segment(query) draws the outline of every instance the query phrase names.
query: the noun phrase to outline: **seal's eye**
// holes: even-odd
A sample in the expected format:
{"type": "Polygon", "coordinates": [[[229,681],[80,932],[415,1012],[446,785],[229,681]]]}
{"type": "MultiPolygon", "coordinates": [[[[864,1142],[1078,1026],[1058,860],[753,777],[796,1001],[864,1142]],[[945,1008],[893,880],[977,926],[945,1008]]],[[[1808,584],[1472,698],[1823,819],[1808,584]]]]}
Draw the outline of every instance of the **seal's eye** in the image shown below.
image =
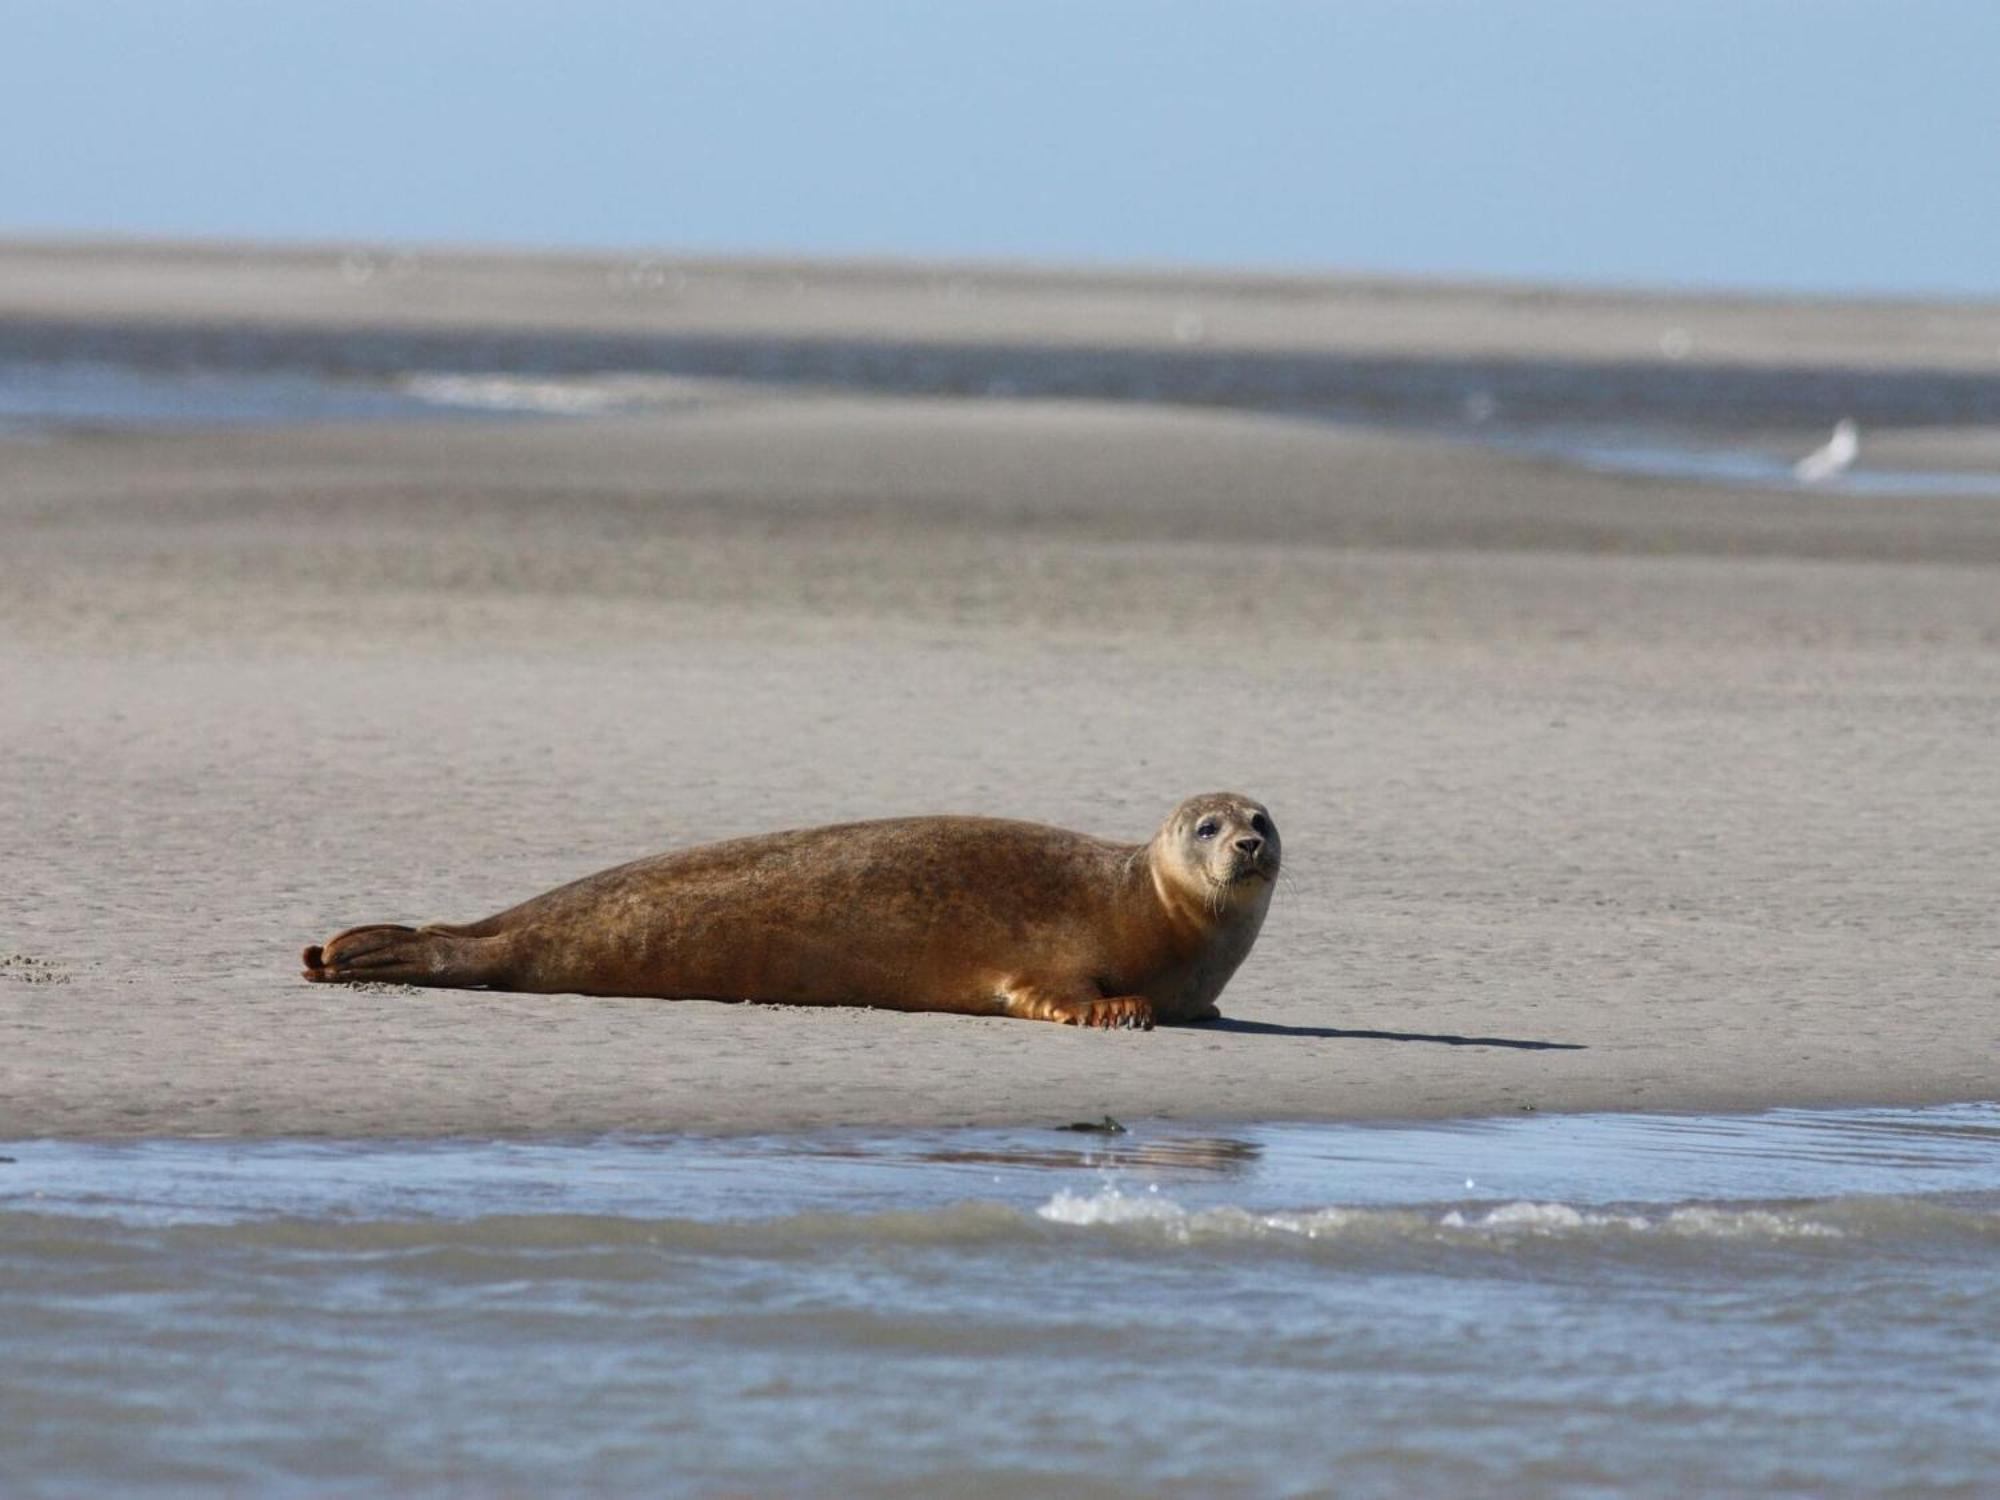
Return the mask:
{"type": "Polygon", "coordinates": [[[1251,818],[1251,826],[1254,832],[1267,837],[1271,835],[1272,830],[1269,820],[1263,813],[1259,812],[1251,818]]]}
{"type": "Polygon", "coordinates": [[[1195,830],[1195,836],[1199,839],[1212,839],[1219,831],[1219,823],[1213,817],[1201,821],[1195,830]]]}

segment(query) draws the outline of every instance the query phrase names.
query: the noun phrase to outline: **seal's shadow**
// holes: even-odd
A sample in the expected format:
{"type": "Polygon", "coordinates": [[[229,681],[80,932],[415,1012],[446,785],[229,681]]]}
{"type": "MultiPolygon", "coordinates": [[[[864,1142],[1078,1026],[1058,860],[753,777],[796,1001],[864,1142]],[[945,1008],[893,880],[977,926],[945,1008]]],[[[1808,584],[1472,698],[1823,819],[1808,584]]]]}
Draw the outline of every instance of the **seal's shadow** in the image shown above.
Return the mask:
{"type": "Polygon", "coordinates": [[[1543,1040],[1419,1033],[1290,1025],[1225,1018],[1192,1023],[1201,1030],[1240,1034],[1332,1039],[1378,1040],[1427,1043],[1454,1046],[1474,1046],[1534,1050],[1587,1050],[1586,1045],[1543,1040]]]}

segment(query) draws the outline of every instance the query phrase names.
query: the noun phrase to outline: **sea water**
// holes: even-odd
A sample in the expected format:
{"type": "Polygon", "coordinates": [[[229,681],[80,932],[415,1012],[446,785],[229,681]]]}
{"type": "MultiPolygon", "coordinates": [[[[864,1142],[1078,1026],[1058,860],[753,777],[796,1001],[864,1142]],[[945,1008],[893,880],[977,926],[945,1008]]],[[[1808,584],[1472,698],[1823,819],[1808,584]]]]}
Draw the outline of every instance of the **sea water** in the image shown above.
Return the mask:
{"type": "Polygon", "coordinates": [[[1994,1495],[2000,1480],[2000,1105],[1917,1110],[1785,1111],[1749,1117],[1537,1116],[1426,1125],[1151,1126],[728,1139],[624,1136],[585,1140],[17,1142],[0,1163],[0,1489],[11,1496],[154,1492],[777,1495],[1994,1495]]]}
{"type": "Polygon", "coordinates": [[[1827,496],[1929,498],[2000,495],[2000,473],[1982,469],[1877,467],[1866,446],[1882,430],[1989,430],[2000,411],[2000,374],[1984,371],[1871,368],[1764,368],[1667,360],[1599,361],[1207,350],[894,343],[864,339],[592,333],[538,330],[348,329],[157,324],[110,325],[0,319],[0,439],[107,430],[264,426],[315,422],[525,420],[697,411],[724,385],[987,399],[1073,399],[1233,409],[1291,418],[1396,429],[1604,473],[1827,496]],[[1865,434],[1854,466],[1813,482],[1799,478],[1793,462],[1844,418],[1865,434]]]}
{"type": "Polygon", "coordinates": [[[263,427],[306,423],[427,419],[445,411],[477,414],[471,403],[427,401],[422,393],[379,382],[343,381],[313,369],[151,368],[83,358],[28,360],[0,358],[0,437],[30,437],[81,432],[263,427]]]}

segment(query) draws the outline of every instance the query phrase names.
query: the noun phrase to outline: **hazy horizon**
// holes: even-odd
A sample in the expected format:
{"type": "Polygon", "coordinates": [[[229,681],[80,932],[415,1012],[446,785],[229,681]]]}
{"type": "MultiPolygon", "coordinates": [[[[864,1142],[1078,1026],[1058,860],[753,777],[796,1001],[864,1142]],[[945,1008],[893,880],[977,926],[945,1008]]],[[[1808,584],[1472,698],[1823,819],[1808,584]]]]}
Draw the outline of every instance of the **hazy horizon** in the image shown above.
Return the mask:
{"type": "Polygon", "coordinates": [[[423,245],[786,258],[953,260],[1821,294],[2000,295],[2000,196],[1990,192],[2000,115],[1989,63],[2000,51],[2000,8],[1946,0],[1918,11],[1855,0],[1474,5],[1467,0],[1360,0],[1340,6],[1025,2],[997,10],[791,0],[715,10],[597,0],[560,13],[526,3],[397,5],[384,0],[71,5],[33,0],[10,9],[9,59],[0,64],[0,235],[423,245]]]}

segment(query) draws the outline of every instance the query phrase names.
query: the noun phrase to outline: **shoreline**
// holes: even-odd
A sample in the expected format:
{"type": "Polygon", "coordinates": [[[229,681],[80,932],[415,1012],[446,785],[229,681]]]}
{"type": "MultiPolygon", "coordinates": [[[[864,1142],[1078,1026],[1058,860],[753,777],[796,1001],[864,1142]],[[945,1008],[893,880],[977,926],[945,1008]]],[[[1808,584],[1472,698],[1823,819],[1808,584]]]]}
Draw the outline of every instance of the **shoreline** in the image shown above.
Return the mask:
{"type": "Polygon", "coordinates": [[[1051,1137],[1050,1150],[1066,1145],[1081,1154],[1158,1141],[1227,1139],[1229,1133],[1491,1127],[1538,1118],[1584,1121],[1634,1120],[1753,1125],[1773,1116],[1837,1119],[1872,1113],[1918,1114],[1962,1108],[2000,1107],[2000,1096],[1966,1097],[1817,1097],[1744,1104],[1725,1101],[1647,1105],[1575,1103],[1464,1112],[1327,1113],[1299,1116],[1176,1114],[1120,1116],[1123,1132],[1096,1132],[1101,1119],[1017,1116],[940,1120],[932,1115],[802,1122],[759,1120],[688,1125],[632,1122],[566,1127],[544,1125],[327,1131],[307,1128],[275,1132],[216,1129],[180,1132],[151,1129],[55,1131],[0,1136],[0,1151],[42,1144],[112,1148],[153,1144],[201,1149],[237,1146],[323,1148],[419,1152],[439,1146],[516,1145],[580,1150],[602,1145],[629,1147],[748,1144],[805,1151],[837,1144],[906,1143],[956,1137],[1051,1137]]]}
{"type": "MultiPolygon", "coordinates": [[[[380,1138],[1048,1124],[1100,1117],[1223,1124],[1969,1102],[2000,1096],[1988,876],[2000,829],[2000,498],[1829,497],[1589,473],[1404,431],[1346,430],[1229,409],[760,389],[667,409],[558,421],[61,435],[0,451],[0,1139],[178,1136],[380,1138]],[[747,832],[917,811],[987,812],[1142,839],[1180,796],[1224,785],[1271,805],[1293,858],[1268,927],[1221,1006],[1241,1027],[1102,1036],[1018,1021],[455,992],[326,992],[294,978],[297,949],[354,920],[469,919],[619,860],[747,832]]],[[[173,273],[122,248],[0,284],[0,318],[146,320],[186,294],[294,327],[408,319],[415,286],[468,322],[502,306],[518,328],[608,323],[630,302],[602,276],[484,257],[476,284],[348,282],[310,257],[237,275],[207,250],[173,273]]],[[[646,314],[647,326],[850,332],[917,349],[954,319],[1048,347],[1120,327],[1165,348],[1173,298],[1041,283],[959,307],[913,272],[893,283],[801,293],[760,273],[646,314]]],[[[1485,309],[1412,291],[1405,347],[1512,337],[1523,358],[1592,359],[1657,305],[1485,309]]],[[[1798,358],[1954,363],[1968,328],[1880,307],[1829,310],[1798,358]]],[[[1367,342],[1336,296],[1269,344],[1327,352],[1367,342]]],[[[1792,314],[1736,307],[1715,349],[1768,347],[1792,314]]],[[[1885,436],[1889,454],[1991,453],[1984,437],[1885,436]]]]}

